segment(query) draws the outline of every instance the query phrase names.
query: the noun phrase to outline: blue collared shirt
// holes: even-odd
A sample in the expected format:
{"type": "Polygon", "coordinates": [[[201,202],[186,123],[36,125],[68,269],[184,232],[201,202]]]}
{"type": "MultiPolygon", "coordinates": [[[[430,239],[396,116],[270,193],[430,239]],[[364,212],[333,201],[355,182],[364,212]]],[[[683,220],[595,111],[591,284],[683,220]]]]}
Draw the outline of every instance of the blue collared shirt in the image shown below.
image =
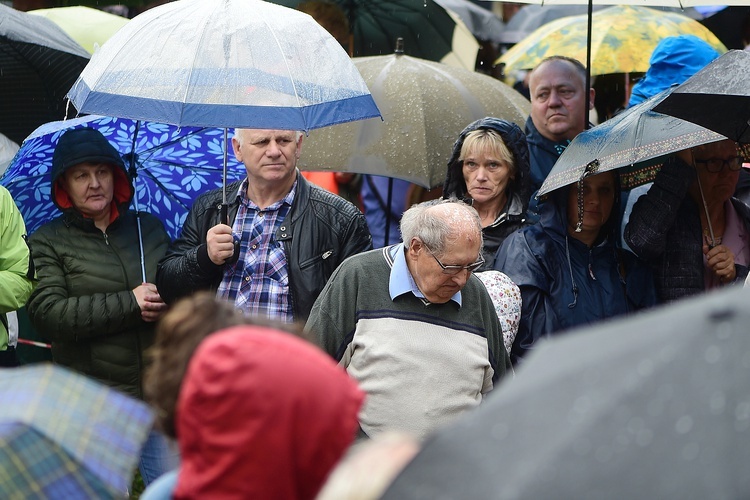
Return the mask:
{"type": "MultiPolygon", "coordinates": [[[[404,244],[400,243],[389,248],[388,251],[393,261],[393,265],[390,272],[389,283],[389,292],[392,300],[399,296],[410,292],[420,299],[427,300],[424,295],[419,289],[412,275],[409,270],[406,262],[404,244]]],[[[461,306],[462,302],[461,292],[460,290],[449,299],[461,306]]]]}

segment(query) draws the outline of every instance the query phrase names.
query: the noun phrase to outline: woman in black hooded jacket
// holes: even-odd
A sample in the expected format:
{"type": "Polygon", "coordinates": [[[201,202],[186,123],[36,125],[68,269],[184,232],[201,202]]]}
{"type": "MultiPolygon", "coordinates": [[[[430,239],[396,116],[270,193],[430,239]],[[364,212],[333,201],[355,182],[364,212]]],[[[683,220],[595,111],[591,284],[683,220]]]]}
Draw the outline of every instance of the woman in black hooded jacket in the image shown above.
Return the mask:
{"type": "Polygon", "coordinates": [[[525,136],[520,127],[514,123],[492,117],[486,117],[470,124],[462,131],[454,145],[443,189],[443,198],[456,197],[470,203],[479,213],[482,220],[484,244],[483,251],[485,263],[481,271],[492,269],[497,250],[508,235],[525,225],[529,193],[529,170],[528,149],[525,136]]]}

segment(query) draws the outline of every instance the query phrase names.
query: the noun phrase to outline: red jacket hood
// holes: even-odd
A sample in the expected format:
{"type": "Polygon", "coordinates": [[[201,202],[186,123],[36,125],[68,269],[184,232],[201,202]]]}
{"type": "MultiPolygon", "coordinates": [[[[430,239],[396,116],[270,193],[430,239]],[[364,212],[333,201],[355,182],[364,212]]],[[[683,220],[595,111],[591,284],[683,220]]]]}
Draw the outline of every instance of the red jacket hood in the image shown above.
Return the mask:
{"type": "Polygon", "coordinates": [[[267,327],[241,326],[215,333],[202,342],[190,362],[178,400],[176,422],[182,462],[174,498],[246,499],[250,498],[297,499],[313,499],[331,470],[354,440],[358,424],[358,414],[364,395],[353,380],[330,357],[308,342],[267,327]]]}

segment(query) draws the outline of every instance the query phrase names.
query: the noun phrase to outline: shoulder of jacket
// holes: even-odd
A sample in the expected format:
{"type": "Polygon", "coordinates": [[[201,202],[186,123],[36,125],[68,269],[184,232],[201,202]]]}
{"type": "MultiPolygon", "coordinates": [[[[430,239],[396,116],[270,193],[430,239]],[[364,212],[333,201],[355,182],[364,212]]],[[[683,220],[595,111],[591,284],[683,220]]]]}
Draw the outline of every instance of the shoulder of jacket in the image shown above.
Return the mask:
{"type": "Polygon", "coordinates": [[[327,207],[343,214],[354,216],[361,214],[361,212],[351,203],[343,198],[315,185],[310,185],[309,203],[310,203],[318,207],[327,207]]]}

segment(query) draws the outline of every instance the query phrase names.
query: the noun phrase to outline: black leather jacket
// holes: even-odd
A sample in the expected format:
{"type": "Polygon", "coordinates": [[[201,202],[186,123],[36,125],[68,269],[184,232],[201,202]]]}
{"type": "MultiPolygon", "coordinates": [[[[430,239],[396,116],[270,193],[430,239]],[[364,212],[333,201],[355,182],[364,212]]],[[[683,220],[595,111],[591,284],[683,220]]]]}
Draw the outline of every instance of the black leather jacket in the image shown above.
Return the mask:
{"type": "MultiPolygon", "coordinates": [[[[276,239],[283,242],[288,265],[289,281],[295,320],[306,321],[314,302],[337,266],[347,257],[372,248],[372,240],[364,216],[355,206],[343,199],[309,183],[298,172],[296,194],[290,212],[277,231],[276,239]]],[[[156,284],[163,299],[169,303],[200,290],[216,290],[223,278],[223,266],[214,264],[208,257],[206,238],[207,230],[220,222],[221,189],[203,194],[196,200],[187,217],[180,237],[175,240],[158,266],[156,284]]],[[[228,200],[229,225],[233,224],[239,205],[239,199],[228,200]]],[[[242,184],[238,181],[227,186],[227,193],[236,193],[242,184]]]]}

